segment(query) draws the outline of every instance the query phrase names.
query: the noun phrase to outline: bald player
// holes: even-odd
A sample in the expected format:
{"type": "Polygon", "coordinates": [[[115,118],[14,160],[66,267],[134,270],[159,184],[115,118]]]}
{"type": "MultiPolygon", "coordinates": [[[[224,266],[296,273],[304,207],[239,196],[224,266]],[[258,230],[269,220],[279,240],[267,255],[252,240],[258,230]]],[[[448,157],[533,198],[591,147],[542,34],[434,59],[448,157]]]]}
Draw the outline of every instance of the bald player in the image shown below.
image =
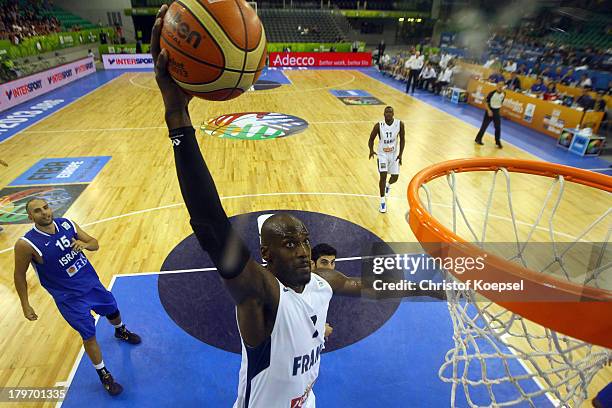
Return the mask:
{"type": "Polygon", "coordinates": [[[233,229],[221,204],[216,187],[199,148],[187,107],[192,97],[183,92],[170,77],[167,70],[168,53],[160,50],[160,33],[167,5],[160,7],[152,32],[151,50],[155,64],[155,75],[165,107],[165,118],[172,143],[179,185],[190,216],[190,223],[202,248],[207,251],[236,307],[236,314],[242,347],[242,359],[237,397],[233,408],[315,408],[315,396],[312,390],[319,373],[320,358],[324,343],[324,325],[331,295],[361,296],[362,288],[361,279],[348,277],[334,270],[321,270],[311,273],[311,247],[308,229],[300,220],[288,214],[278,213],[268,218],[261,227],[261,254],[267,265],[263,267],[253,259],[245,245],[233,229]]]}
{"type": "Polygon", "coordinates": [[[54,218],[52,210],[46,200],[35,198],[28,201],[26,208],[29,219],[34,222],[33,228],[17,241],[14,250],[15,257],[14,284],[19,297],[25,318],[31,321],[37,320],[38,316],[29,301],[26,275],[29,265],[33,266],[42,285],[54,299],[58,309],[68,324],[81,335],[84,348],[98,374],[103,386],[110,395],[115,396],[121,393],[123,389],[121,385],[115,381],[103,362],[101,352],[95,336],[96,331],[94,319],[91,314],[92,310],[98,314],[106,317],[115,328],[115,337],[130,344],[137,344],[142,341],[138,335],[129,331],[122,322],[115,298],[101,283],[96,272],[83,251],[97,251],[99,247],[98,241],[84,231],[74,222],[66,218],[54,218]]]}

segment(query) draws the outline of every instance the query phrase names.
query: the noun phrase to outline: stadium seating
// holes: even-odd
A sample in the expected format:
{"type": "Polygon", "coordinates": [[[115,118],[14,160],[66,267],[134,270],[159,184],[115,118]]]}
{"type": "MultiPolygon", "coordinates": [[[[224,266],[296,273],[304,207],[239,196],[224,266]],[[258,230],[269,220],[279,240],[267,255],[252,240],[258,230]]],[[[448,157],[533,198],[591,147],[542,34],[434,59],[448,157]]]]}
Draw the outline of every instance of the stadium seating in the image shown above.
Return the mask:
{"type": "Polygon", "coordinates": [[[60,23],[63,28],[67,31],[71,31],[74,27],[78,27],[81,29],[96,28],[96,25],[80,17],[62,9],[56,6],[55,6],[44,14],[50,17],[55,17],[60,23]]]}
{"type": "Polygon", "coordinates": [[[612,26],[612,19],[606,16],[594,16],[582,25],[584,27],[580,30],[574,30],[567,33],[554,33],[548,38],[556,44],[565,44],[577,47],[590,47],[606,49],[612,47],[612,36],[607,32],[608,27],[612,26]]]}
{"type": "Polygon", "coordinates": [[[348,24],[343,16],[335,14],[328,10],[290,9],[260,9],[259,14],[265,28],[268,42],[334,42],[345,41],[347,38],[347,31],[348,24]]]}

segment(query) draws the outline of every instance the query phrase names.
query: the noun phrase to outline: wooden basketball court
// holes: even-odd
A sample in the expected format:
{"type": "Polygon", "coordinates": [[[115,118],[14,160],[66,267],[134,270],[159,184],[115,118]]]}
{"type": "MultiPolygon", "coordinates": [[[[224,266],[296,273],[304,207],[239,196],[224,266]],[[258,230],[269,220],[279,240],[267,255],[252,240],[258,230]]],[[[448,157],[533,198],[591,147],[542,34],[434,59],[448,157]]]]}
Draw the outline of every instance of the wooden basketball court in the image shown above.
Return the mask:
{"type": "MultiPolygon", "coordinates": [[[[358,71],[284,71],[291,84],[269,90],[249,92],[233,101],[215,103],[198,100],[191,102],[191,118],[196,127],[213,117],[236,112],[281,112],[305,119],[309,125],[305,131],[285,138],[261,141],[236,140],[207,136],[198,130],[200,146],[211,170],[228,216],[260,210],[287,209],[314,211],[347,219],[373,232],[387,242],[416,241],[406,221],[408,181],[422,168],[444,160],[480,156],[538,159],[507,143],[503,150],[496,149],[490,138],[482,148],[474,145],[475,127],[419,100],[410,97],[358,71]],[[395,117],[405,122],[406,146],[399,181],[393,186],[386,215],[378,212],[378,175],[375,159],[368,160],[368,137],[375,122],[382,120],[384,106],[348,106],[338,100],[329,89],[363,89],[395,109],[395,117]]],[[[175,174],[172,150],[163,118],[163,107],[151,73],[126,73],[0,145],[0,157],[11,165],[0,172],[0,184],[4,187],[42,158],[92,156],[113,156],[110,161],[65,214],[98,240],[101,250],[86,254],[106,286],[115,274],[157,272],[168,253],[191,232],[175,174]]],[[[24,319],[13,283],[13,245],[31,226],[23,224],[6,226],[0,237],[0,360],[0,384],[5,387],[30,386],[49,386],[66,381],[82,344],[78,335],[66,324],[31,269],[28,274],[30,302],[40,318],[34,323],[24,319]]],[[[611,206],[610,195],[592,189],[577,187],[579,200],[567,200],[560,210],[563,215],[555,225],[561,240],[569,240],[611,206]]],[[[516,218],[530,224],[544,198],[548,182],[523,180],[513,187],[516,218]]],[[[463,205],[478,215],[487,199],[489,176],[481,175],[460,186],[463,205]]],[[[591,385],[591,397],[612,378],[612,370],[601,371],[591,385]]],[[[503,223],[488,232],[492,241],[507,241],[503,223]]],[[[507,202],[495,199],[492,211],[507,220],[507,202]]],[[[434,202],[450,204],[449,189],[436,193],[434,202]]],[[[605,240],[606,224],[593,231],[593,240],[605,240]]],[[[449,215],[448,207],[440,206],[440,217],[449,215]]],[[[539,230],[542,241],[548,237],[539,230]]]]}

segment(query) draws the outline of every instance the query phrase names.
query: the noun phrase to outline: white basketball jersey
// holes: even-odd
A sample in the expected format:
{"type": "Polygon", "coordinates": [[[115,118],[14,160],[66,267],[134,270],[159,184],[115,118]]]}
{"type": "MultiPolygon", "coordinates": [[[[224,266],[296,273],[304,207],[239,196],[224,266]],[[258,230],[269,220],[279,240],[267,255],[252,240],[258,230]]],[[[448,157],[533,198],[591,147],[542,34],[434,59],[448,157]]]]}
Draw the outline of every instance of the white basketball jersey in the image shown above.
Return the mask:
{"type": "Polygon", "coordinates": [[[324,335],[327,312],[333,289],[324,279],[313,273],[309,282],[302,293],[297,293],[280,283],[280,298],[275,322],[270,338],[256,348],[246,346],[242,340],[242,361],[239,375],[238,396],[233,408],[315,408],[315,398],[312,388],[319,374],[320,356],[324,346],[324,335]]]}
{"type": "Polygon", "coordinates": [[[389,153],[397,153],[397,145],[398,137],[400,129],[400,121],[395,118],[391,125],[387,125],[384,120],[379,122],[380,138],[378,146],[378,154],[389,153]]]}

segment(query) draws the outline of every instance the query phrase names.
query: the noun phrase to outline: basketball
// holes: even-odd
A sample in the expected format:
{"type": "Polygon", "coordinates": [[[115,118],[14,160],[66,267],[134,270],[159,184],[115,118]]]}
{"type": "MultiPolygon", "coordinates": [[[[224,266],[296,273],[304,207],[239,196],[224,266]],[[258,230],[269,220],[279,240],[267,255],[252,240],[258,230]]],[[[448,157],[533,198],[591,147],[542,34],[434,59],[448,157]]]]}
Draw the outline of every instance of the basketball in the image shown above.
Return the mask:
{"type": "Polygon", "coordinates": [[[264,29],[256,12],[243,0],[230,1],[216,0],[181,0],[171,4],[165,16],[160,42],[161,48],[167,50],[169,59],[168,68],[170,75],[185,92],[204,99],[220,101],[235,98],[247,90],[255,83],[264,67],[266,59],[266,42],[264,29]]]}

